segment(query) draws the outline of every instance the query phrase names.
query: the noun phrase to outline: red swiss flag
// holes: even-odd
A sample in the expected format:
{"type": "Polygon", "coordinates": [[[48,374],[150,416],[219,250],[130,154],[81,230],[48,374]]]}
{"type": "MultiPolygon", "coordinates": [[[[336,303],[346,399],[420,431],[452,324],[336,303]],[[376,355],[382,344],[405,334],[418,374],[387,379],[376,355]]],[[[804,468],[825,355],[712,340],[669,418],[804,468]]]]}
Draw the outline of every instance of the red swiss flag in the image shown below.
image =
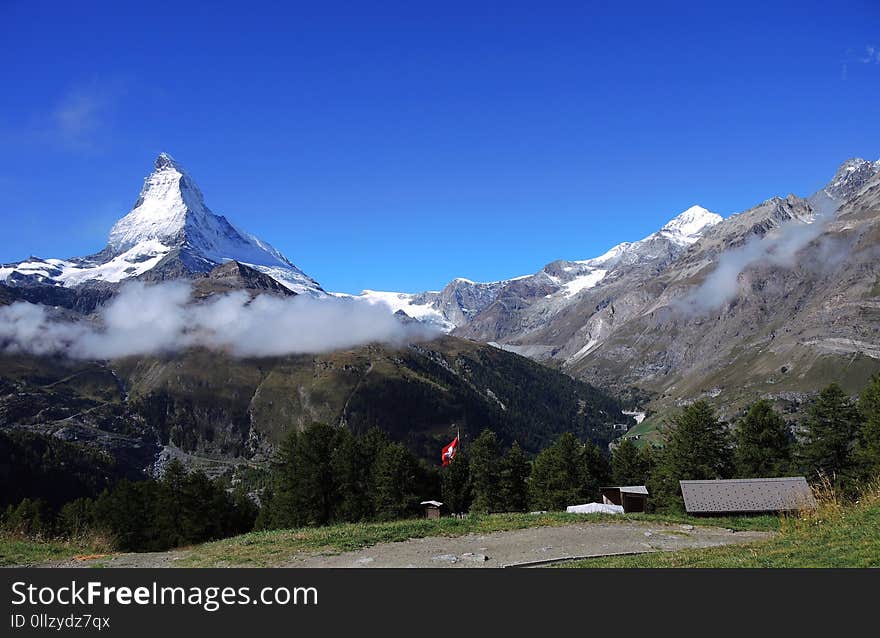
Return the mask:
{"type": "Polygon", "coordinates": [[[457,453],[459,445],[459,439],[457,435],[454,440],[444,447],[443,447],[441,456],[442,466],[445,467],[453,460],[457,453]]]}

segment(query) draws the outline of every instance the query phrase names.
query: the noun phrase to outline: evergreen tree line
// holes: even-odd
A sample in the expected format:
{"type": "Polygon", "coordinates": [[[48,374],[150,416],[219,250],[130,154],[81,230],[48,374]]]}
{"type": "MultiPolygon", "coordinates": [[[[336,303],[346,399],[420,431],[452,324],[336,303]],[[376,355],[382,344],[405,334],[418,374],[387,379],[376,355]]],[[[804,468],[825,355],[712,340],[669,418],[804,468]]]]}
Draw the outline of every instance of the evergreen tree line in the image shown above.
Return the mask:
{"type": "Polygon", "coordinates": [[[484,430],[470,445],[464,446],[452,463],[442,471],[442,499],[446,507],[453,513],[470,513],[521,512],[529,510],[556,510],[572,504],[594,501],[599,498],[599,488],[610,480],[611,470],[608,457],[593,442],[581,442],[573,433],[563,433],[552,445],[542,450],[531,463],[516,442],[503,453],[496,434],[490,430],[484,430]]]}
{"type": "Polygon", "coordinates": [[[421,461],[401,443],[390,441],[383,431],[374,427],[360,437],[345,429],[314,422],[302,431],[292,431],[284,440],[272,468],[271,486],[263,492],[260,513],[256,523],[257,529],[271,529],[373,520],[392,520],[418,514],[421,500],[430,499],[439,491],[439,477],[436,469],[421,461]]]}
{"type": "Polygon", "coordinates": [[[653,510],[683,511],[679,480],[770,477],[804,474],[812,483],[827,479],[841,496],[856,495],[860,483],[880,476],[880,375],[865,388],[858,401],[852,401],[835,383],[822,390],[809,408],[797,436],[768,400],[758,400],[731,429],[719,420],[712,406],[702,400],[684,408],[662,432],[662,446],[640,448],[629,438],[616,446],[609,462],[595,445],[578,441],[572,434],[564,434],[529,463],[516,444],[503,456],[494,433],[485,430],[443,474],[443,499],[453,512],[489,512],[562,509],[568,505],[600,500],[601,485],[647,485],[650,493],[649,505],[653,510]]]}
{"type": "Polygon", "coordinates": [[[16,505],[24,499],[43,499],[49,508],[58,509],[65,503],[84,496],[96,496],[126,476],[126,471],[115,462],[110,455],[96,451],[50,436],[19,430],[0,428],[0,511],[11,505],[16,505]]]}
{"type": "Polygon", "coordinates": [[[504,452],[495,431],[487,429],[469,444],[465,444],[451,464],[441,470],[418,459],[402,444],[390,441],[382,430],[374,428],[360,437],[345,429],[314,422],[302,431],[291,432],[283,443],[272,469],[271,486],[264,491],[256,526],[259,530],[374,520],[392,520],[422,514],[421,501],[440,498],[448,512],[459,513],[521,512],[530,509],[561,509],[567,505],[598,499],[600,486],[611,480],[610,460],[593,442],[582,443],[573,433],[565,433],[530,462],[517,442],[504,452]]]}
{"type": "Polygon", "coordinates": [[[173,460],[167,465],[161,480],[130,481],[125,478],[95,498],[78,498],[54,509],[46,500],[25,498],[17,506],[9,505],[0,517],[0,530],[8,534],[36,538],[102,539],[116,549],[131,551],[159,551],[178,546],[217,539],[250,531],[257,516],[257,506],[241,491],[231,491],[220,481],[212,480],[200,471],[187,473],[180,461],[173,460]]]}

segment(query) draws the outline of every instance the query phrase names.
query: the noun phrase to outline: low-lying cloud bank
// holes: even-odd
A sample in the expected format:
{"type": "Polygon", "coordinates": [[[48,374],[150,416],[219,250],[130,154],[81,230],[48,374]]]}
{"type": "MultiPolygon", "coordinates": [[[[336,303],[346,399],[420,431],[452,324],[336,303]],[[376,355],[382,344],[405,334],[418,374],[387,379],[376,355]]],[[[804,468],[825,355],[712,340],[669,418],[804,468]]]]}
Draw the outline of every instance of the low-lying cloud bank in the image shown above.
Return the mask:
{"type": "Polygon", "coordinates": [[[198,304],[190,304],[190,285],[179,282],[162,283],[150,286],[135,282],[126,285],[102,311],[97,322],[54,320],[46,307],[21,301],[0,309],[0,351],[43,355],[63,355],[80,359],[101,359],[175,352],[194,347],[205,347],[243,357],[327,352],[377,342],[398,345],[439,336],[439,332],[417,323],[404,324],[392,315],[388,307],[371,305],[354,299],[315,299],[304,295],[284,298],[261,294],[253,299],[244,291],[220,295],[198,304]]]}
{"type": "Polygon", "coordinates": [[[680,310],[696,314],[709,312],[734,299],[738,295],[740,286],[739,276],[750,266],[761,263],[788,268],[794,267],[797,263],[798,253],[821,235],[834,218],[834,210],[825,214],[816,216],[811,224],[792,220],[780,225],[763,236],[754,236],[741,246],[727,250],[720,254],[715,268],[697,288],[691,291],[676,304],[680,310]]]}

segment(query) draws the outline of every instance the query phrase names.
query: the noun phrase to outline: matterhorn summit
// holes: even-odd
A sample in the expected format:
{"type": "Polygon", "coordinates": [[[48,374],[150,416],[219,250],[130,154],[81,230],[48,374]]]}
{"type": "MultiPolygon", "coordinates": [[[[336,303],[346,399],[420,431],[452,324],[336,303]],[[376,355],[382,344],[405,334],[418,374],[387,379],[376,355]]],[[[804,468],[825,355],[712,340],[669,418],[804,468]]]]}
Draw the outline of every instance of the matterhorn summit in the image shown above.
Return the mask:
{"type": "Polygon", "coordinates": [[[161,153],[154,162],[155,169],[144,181],[144,185],[133,209],[113,226],[109,234],[108,247],[118,251],[124,251],[143,241],[157,240],[171,244],[186,237],[188,226],[192,236],[198,235],[197,229],[211,223],[210,218],[220,220],[205,207],[203,196],[193,181],[173,158],[166,153],[161,153]]]}
{"type": "Polygon", "coordinates": [[[223,216],[215,214],[206,206],[203,195],[193,179],[173,157],[163,152],[155,159],[153,172],[145,178],[140,194],[132,210],[118,221],[110,231],[106,247],[101,252],[88,257],[65,259],[42,259],[33,257],[24,262],[0,268],[0,280],[12,285],[51,284],[69,287],[92,282],[116,283],[129,278],[163,279],[196,276],[228,261],[237,261],[270,276],[294,292],[318,295],[324,294],[319,284],[300,270],[281,253],[265,242],[234,226],[223,216]]]}

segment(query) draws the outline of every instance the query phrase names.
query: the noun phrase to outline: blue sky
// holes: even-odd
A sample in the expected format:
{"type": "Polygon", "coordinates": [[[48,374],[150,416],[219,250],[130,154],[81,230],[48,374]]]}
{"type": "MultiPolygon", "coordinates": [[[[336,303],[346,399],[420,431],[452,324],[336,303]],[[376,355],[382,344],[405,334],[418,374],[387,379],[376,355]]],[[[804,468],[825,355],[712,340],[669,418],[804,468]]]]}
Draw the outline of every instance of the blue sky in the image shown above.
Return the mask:
{"type": "Polygon", "coordinates": [[[99,251],[113,222],[129,210],[157,152],[168,151],[191,171],[212,209],[274,244],[329,290],[357,292],[364,288],[414,291],[438,288],[456,275],[486,281],[533,272],[556,258],[591,258],[619,241],[639,239],[694,202],[727,216],[777,194],[808,194],[819,188],[848,156],[880,157],[880,9],[876,2],[740,3],[723,10],[701,3],[408,2],[287,4],[219,3],[81,3],[0,0],[0,228],[0,263],[29,256],[64,257],[99,251]]]}

